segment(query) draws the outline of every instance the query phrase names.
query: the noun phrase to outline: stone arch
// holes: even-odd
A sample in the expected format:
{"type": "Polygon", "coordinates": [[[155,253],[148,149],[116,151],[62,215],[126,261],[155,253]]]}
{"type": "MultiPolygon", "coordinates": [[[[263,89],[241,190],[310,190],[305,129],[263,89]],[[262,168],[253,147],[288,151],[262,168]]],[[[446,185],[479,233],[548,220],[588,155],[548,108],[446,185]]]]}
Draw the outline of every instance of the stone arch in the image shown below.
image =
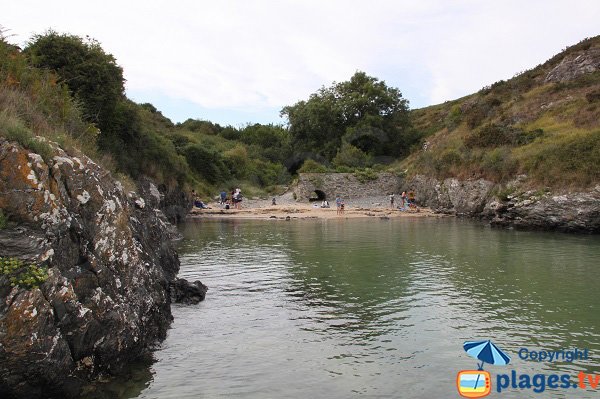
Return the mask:
{"type": "Polygon", "coordinates": [[[309,199],[309,202],[313,202],[317,201],[321,202],[327,199],[326,193],[321,190],[317,189],[315,189],[312,193],[309,199]],[[316,198],[315,196],[316,194],[316,198]]]}

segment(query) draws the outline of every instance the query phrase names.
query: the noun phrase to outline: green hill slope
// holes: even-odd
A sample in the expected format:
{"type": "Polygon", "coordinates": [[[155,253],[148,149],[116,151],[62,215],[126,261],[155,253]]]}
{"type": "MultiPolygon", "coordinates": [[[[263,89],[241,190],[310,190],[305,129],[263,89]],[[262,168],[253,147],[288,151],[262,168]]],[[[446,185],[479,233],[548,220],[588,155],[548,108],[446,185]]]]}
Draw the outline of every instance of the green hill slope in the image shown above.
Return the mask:
{"type": "Polygon", "coordinates": [[[450,102],[411,111],[413,126],[424,137],[422,146],[397,165],[398,169],[407,171],[408,175],[423,174],[439,178],[454,177],[464,179],[481,177],[496,182],[504,182],[526,174],[526,181],[533,186],[572,188],[584,188],[600,181],[600,35],[568,48],[543,64],[519,74],[507,81],[500,81],[473,94],[450,102]]]}

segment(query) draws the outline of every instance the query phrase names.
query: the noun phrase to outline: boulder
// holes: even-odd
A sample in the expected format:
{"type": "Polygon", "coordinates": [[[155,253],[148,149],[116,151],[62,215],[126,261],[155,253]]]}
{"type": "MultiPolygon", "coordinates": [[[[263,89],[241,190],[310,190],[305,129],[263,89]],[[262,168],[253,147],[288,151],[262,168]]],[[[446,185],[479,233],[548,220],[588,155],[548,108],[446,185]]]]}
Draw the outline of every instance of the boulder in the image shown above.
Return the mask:
{"type": "Polygon", "coordinates": [[[192,304],[196,304],[205,299],[205,296],[208,289],[204,284],[199,281],[189,282],[184,279],[179,278],[172,282],[170,286],[171,301],[177,303],[192,304]]]}

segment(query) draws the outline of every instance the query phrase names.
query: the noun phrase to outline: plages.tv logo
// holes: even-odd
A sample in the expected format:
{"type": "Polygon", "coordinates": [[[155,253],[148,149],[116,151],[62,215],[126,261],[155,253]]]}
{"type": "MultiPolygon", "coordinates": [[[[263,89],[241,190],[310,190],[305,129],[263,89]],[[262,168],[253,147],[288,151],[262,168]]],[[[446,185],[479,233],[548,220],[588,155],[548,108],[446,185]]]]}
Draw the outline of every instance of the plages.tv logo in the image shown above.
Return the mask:
{"type": "Polygon", "coordinates": [[[489,395],[492,389],[491,374],[483,369],[485,363],[496,365],[507,365],[511,358],[489,340],[481,341],[468,341],[463,344],[464,350],[471,356],[478,360],[477,366],[477,370],[461,370],[457,375],[456,381],[458,392],[461,396],[469,398],[480,398],[489,395]]]}

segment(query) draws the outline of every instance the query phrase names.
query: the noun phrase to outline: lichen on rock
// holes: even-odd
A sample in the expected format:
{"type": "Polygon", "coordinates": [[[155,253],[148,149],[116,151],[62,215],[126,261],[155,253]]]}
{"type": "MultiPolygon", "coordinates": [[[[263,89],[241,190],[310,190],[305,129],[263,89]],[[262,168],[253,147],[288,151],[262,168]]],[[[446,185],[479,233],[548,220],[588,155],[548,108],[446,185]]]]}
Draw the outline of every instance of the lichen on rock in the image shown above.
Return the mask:
{"type": "Polygon", "coordinates": [[[38,288],[26,289],[10,286],[6,278],[0,275],[0,397],[37,397],[53,395],[77,397],[82,386],[100,376],[117,373],[131,361],[141,356],[158,341],[164,338],[172,318],[170,308],[170,288],[179,268],[179,261],[172,244],[173,228],[160,210],[145,206],[146,200],[136,194],[128,195],[110,173],[85,156],[73,157],[53,143],[54,157],[46,162],[38,155],[0,137],[0,207],[19,225],[0,230],[0,256],[9,256],[48,266],[48,279],[38,288]]]}

